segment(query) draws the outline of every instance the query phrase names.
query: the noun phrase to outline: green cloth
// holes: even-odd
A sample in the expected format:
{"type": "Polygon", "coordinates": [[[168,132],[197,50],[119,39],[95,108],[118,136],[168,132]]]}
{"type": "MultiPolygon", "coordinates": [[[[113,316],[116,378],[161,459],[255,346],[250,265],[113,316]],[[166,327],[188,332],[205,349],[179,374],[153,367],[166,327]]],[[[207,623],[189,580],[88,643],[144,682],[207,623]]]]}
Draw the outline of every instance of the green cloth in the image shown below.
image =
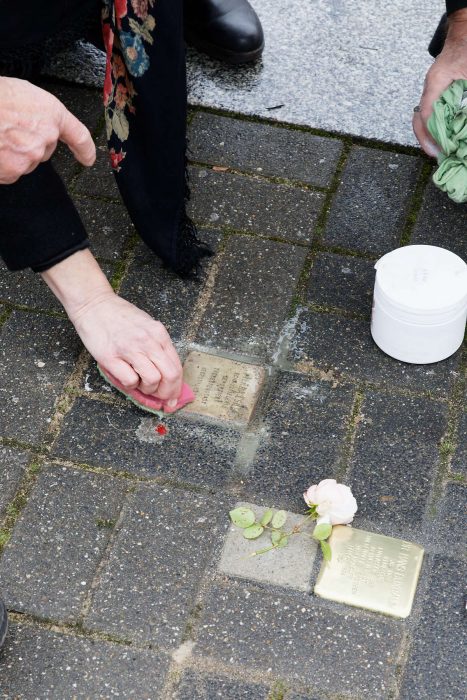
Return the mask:
{"type": "Polygon", "coordinates": [[[467,203],[467,80],[460,79],[453,82],[449,87],[434,104],[433,112],[428,121],[428,128],[432,136],[441,149],[441,153],[438,156],[438,167],[433,176],[433,182],[453,200],[457,203],[467,203]]]}

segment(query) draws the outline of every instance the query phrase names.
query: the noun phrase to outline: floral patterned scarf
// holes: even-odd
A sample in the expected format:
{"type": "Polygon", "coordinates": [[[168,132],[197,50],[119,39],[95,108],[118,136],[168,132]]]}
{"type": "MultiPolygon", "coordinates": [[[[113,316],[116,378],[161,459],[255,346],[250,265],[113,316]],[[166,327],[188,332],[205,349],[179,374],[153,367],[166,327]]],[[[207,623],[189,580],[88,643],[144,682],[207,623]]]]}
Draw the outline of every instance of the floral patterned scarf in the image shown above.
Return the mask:
{"type": "Polygon", "coordinates": [[[183,33],[183,0],[104,0],[102,24],[107,63],[104,90],[105,119],[111,164],[121,193],[137,231],[150,248],[156,252],[170,268],[184,276],[196,268],[201,257],[212,254],[209,248],[198,240],[195,227],[185,212],[185,200],[189,194],[186,177],[186,98],[185,47],[183,33]]]}

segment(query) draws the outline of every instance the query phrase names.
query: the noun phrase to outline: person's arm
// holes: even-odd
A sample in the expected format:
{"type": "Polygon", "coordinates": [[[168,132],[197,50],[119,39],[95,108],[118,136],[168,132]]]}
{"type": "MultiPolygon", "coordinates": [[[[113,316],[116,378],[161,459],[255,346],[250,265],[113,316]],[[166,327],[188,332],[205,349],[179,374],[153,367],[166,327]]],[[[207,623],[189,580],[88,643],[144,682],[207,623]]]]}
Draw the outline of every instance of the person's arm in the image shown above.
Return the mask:
{"type": "Polygon", "coordinates": [[[182,390],[182,367],[176,351],[164,326],[139,309],[116,294],[89,250],[84,250],[75,253],[40,275],[62,304],[86,348],[101,366],[120,381],[128,391],[138,389],[146,394],[155,395],[168,402],[171,408],[175,407],[182,390]]]}
{"type": "MultiPolygon", "coordinates": [[[[156,394],[159,398],[169,401],[170,408],[174,408],[182,388],[182,366],[167,332],[162,324],[115,294],[104,274],[89,250],[80,250],[39,273],[64,307],[85,346],[94,358],[128,390],[136,388],[147,394],[156,394]]],[[[50,158],[59,140],[65,142],[78,160],[85,165],[92,165],[95,159],[95,147],[88,129],[52,95],[26,81],[12,78],[0,78],[0,186],[9,186],[50,158]]]]}
{"type": "Polygon", "coordinates": [[[435,157],[439,153],[439,148],[432,138],[426,125],[433,109],[433,104],[450,84],[456,79],[467,79],[467,0],[453,0],[447,2],[447,8],[449,13],[447,34],[443,49],[427,73],[425,80],[424,89],[419,103],[420,111],[414,113],[413,120],[413,128],[416,136],[424,151],[429,155],[435,157]]]}

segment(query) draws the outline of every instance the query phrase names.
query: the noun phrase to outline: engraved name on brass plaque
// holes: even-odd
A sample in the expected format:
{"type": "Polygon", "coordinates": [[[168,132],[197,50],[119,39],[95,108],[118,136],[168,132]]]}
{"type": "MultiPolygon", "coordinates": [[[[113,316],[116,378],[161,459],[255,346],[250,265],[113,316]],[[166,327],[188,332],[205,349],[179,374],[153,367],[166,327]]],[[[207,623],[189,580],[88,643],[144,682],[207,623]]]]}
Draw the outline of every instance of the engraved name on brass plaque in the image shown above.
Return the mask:
{"type": "Polygon", "coordinates": [[[259,366],[235,361],[200,352],[191,352],[184,365],[184,381],[190,385],[196,396],[195,401],[187,406],[184,411],[208,416],[222,420],[238,422],[248,422],[254,409],[265,374],[265,370],[259,366]]]}
{"type": "Polygon", "coordinates": [[[314,591],[320,597],[400,618],[405,618],[410,614],[423,558],[424,549],[413,543],[345,526],[335,526],[329,541],[333,556],[330,562],[323,562],[314,591]]]}

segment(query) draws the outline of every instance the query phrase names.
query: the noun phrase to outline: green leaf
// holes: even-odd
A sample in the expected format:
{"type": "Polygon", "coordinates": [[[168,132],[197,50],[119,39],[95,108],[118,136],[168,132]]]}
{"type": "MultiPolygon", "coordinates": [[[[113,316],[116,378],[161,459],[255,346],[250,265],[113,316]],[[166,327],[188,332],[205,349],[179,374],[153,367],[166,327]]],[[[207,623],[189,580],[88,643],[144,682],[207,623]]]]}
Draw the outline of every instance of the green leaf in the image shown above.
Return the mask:
{"type": "Polygon", "coordinates": [[[127,140],[129,135],[129,123],[127,117],[122,109],[115,108],[112,118],[112,127],[119,140],[123,142],[127,140]]]}
{"type": "Polygon", "coordinates": [[[264,529],[262,525],[256,523],[244,529],[243,534],[244,538],[249,539],[255,539],[259,537],[264,531],[264,529]]]}
{"type": "Polygon", "coordinates": [[[321,548],[324,560],[328,562],[331,561],[332,557],[332,551],[330,546],[328,542],[322,540],[320,543],[321,548]]]}
{"type": "Polygon", "coordinates": [[[266,510],[262,517],[261,516],[260,523],[264,526],[265,526],[269,524],[273,516],[273,510],[271,509],[267,509],[269,510],[266,510]]]}
{"type": "Polygon", "coordinates": [[[332,526],[328,523],[321,523],[315,527],[313,533],[313,537],[317,540],[322,541],[327,539],[330,535],[332,531],[332,526]]]}
{"type": "Polygon", "coordinates": [[[275,530],[271,532],[271,541],[273,545],[277,546],[283,535],[283,533],[275,530]]]}
{"type": "Polygon", "coordinates": [[[278,510],[274,515],[272,519],[272,526],[277,529],[281,528],[285,523],[287,519],[287,513],[283,510],[278,510]]]}
{"type": "Polygon", "coordinates": [[[286,546],[287,546],[289,539],[285,534],[282,534],[282,536],[279,541],[277,545],[276,544],[277,548],[282,548],[286,546]]]}
{"type": "Polygon", "coordinates": [[[252,510],[246,507],[242,506],[230,511],[229,515],[232,521],[235,525],[241,528],[247,528],[255,523],[255,516],[252,510]]]}

